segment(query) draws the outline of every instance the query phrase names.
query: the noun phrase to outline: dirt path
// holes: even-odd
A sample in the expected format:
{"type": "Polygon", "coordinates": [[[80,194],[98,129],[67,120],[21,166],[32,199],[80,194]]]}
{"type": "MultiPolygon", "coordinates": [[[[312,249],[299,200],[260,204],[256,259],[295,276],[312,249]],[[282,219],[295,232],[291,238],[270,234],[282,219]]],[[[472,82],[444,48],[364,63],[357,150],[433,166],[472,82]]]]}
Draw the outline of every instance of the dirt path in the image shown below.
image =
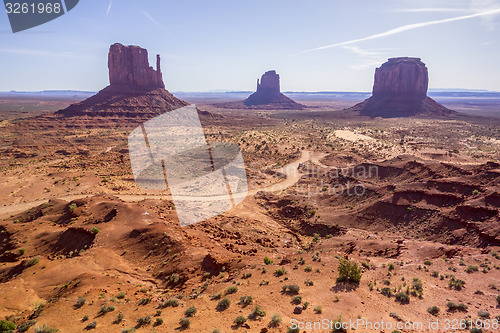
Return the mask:
{"type": "MultiPolygon", "coordinates": [[[[286,179],[284,181],[265,187],[248,191],[247,196],[253,196],[260,191],[271,192],[282,191],[296,184],[301,176],[298,169],[299,164],[308,161],[311,157],[311,152],[307,151],[302,151],[300,158],[288,164],[279,170],[278,171],[286,175],[286,179]]],[[[2,207],[0,207],[0,218],[6,218],[12,215],[19,213],[46,202],[48,200],[35,200],[37,201],[28,202],[2,207]]],[[[111,194],[124,201],[129,202],[135,202],[147,199],[162,199],[171,200],[172,196],[158,195],[146,195],[124,194],[111,194]]],[[[219,198],[211,196],[212,197],[195,197],[183,198],[183,200],[202,201],[208,200],[211,201],[216,200],[219,198]]],[[[88,197],[90,195],[71,195],[60,197],[59,199],[71,201],[72,200],[88,197]]],[[[243,194],[233,194],[233,197],[245,196],[244,192],[243,194]]],[[[319,156],[317,152],[314,156],[319,156]]],[[[226,197],[221,196],[221,199],[226,197]]]]}

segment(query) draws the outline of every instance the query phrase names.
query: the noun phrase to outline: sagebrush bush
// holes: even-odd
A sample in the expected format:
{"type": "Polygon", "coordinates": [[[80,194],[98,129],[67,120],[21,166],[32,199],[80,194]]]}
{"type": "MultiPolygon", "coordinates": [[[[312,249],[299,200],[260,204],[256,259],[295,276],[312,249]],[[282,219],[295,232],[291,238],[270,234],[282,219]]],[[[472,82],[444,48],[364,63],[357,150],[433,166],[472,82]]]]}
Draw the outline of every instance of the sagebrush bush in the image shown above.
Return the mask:
{"type": "Polygon", "coordinates": [[[358,267],[357,263],[353,263],[348,260],[344,258],[341,258],[339,264],[338,269],[339,273],[339,277],[337,279],[338,282],[345,281],[355,283],[359,283],[361,279],[362,275],[362,268],[358,267]]]}
{"type": "Polygon", "coordinates": [[[230,300],[228,298],[224,298],[220,300],[217,305],[217,310],[221,311],[226,309],[228,308],[230,304],[230,300]]]}

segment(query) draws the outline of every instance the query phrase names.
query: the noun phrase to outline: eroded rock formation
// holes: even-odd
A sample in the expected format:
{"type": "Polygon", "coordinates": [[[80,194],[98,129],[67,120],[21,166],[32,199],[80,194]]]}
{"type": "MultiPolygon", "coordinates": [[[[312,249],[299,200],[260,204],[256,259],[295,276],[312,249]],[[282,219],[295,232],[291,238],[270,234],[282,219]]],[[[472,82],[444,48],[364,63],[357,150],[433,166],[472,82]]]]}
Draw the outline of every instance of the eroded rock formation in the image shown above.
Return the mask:
{"type": "Polygon", "coordinates": [[[274,108],[289,109],[302,109],[304,106],[294,101],[280,92],[280,80],[279,73],[278,75],[274,69],[263,74],[260,80],[257,80],[257,90],[242,103],[247,106],[254,106],[274,108]]]}
{"type": "Polygon", "coordinates": [[[65,109],[58,111],[56,115],[67,117],[104,117],[108,119],[115,118],[121,121],[136,122],[141,122],[166,112],[171,111],[190,104],[177,98],[165,89],[160,66],[160,56],[157,54],[156,69],[149,66],[147,50],[136,46],[126,46],[117,43],[110,46],[108,56],[109,79],[110,84],[95,95],[81,102],[71,105],[65,109]]]}
{"type": "Polygon", "coordinates": [[[110,46],[108,57],[109,80],[111,86],[127,86],[149,88],[165,88],[160,67],[160,56],[157,54],[156,70],[149,66],[147,50],[137,46],[126,46],[116,43],[110,46]]]}
{"type": "Polygon", "coordinates": [[[352,109],[360,111],[361,115],[386,118],[397,117],[404,117],[416,115],[443,116],[451,115],[455,113],[427,96],[428,82],[429,81],[427,68],[420,58],[399,57],[390,59],[379,68],[376,68],[372,97],[356,105],[352,109]]]}

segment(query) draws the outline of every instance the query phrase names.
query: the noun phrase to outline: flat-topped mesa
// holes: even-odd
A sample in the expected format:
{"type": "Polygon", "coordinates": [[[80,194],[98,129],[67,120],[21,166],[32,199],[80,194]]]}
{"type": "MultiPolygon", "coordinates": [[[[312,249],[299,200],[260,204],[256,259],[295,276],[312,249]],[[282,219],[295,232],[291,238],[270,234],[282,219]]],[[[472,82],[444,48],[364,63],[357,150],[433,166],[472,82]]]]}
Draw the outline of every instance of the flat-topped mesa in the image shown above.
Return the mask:
{"type": "Polygon", "coordinates": [[[156,70],[149,66],[148,55],[147,50],[137,46],[125,46],[119,43],[116,43],[110,46],[108,56],[108,65],[110,86],[115,87],[125,87],[150,89],[159,88],[165,88],[160,67],[160,56],[157,54],[156,70]]]}
{"type": "Polygon", "coordinates": [[[391,58],[380,67],[376,69],[373,90],[373,96],[384,95],[404,95],[424,98],[427,94],[428,84],[428,71],[426,65],[418,58],[401,57],[397,58],[391,58]]]}
{"type": "Polygon", "coordinates": [[[372,96],[363,102],[358,104],[351,108],[352,110],[359,111],[361,115],[376,117],[390,118],[395,117],[407,117],[416,115],[437,116],[447,116],[455,114],[455,111],[450,110],[427,96],[428,84],[429,80],[427,67],[419,58],[403,57],[391,58],[375,70],[375,75],[372,96]]]}

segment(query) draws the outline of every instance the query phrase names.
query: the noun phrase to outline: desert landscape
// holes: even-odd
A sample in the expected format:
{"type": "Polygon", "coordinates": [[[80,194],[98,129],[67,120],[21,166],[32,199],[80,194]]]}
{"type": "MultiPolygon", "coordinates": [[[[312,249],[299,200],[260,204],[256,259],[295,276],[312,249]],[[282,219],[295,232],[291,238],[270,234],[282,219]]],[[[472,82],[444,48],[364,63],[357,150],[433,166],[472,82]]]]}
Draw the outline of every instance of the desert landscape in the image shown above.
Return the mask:
{"type": "Polygon", "coordinates": [[[376,71],[373,94],[281,94],[280,77],[274,70],[264,73],[254,95],[242,93],[171,93],[165,89],[158,55],[156,69],[149,67],[146,49],[114,43],[108,51],[109,86],[94,95],[66,93],[61,97],[6,93],[1,96],[0,199],[0,332],[308,332],[498,332],[500,314],[500,96],[492,94],[428,96],[428,70],[420,59],[403,57],[391,59],[376,71]],[[143,189],[136,184],[129,155],[128,136],[133,129],[149,119],[194,103],[208,144],[235,143],[242,151],[248,182],[247,197],[232,209],[204,221],[181,227],[170,190],[143,189]]]}

